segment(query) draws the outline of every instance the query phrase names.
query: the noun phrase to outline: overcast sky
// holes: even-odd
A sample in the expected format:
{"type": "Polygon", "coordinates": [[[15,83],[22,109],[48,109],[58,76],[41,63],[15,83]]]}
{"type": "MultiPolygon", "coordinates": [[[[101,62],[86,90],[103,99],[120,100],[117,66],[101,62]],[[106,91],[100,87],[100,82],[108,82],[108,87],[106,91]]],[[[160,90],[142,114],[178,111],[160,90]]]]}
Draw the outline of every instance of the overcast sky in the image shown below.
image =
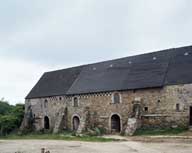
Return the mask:
{"type": "Polygon", "coordinates": [[[192,0],[26,0],[2,0],[0,3],[0,92],[0,98],[3,97],[13,104],[20,102],[24,102],[25,97],[41,76],[46,71],[60,69],[68,67],[122,57],[164,49],[190,45],[192,45],[192,0]]]}

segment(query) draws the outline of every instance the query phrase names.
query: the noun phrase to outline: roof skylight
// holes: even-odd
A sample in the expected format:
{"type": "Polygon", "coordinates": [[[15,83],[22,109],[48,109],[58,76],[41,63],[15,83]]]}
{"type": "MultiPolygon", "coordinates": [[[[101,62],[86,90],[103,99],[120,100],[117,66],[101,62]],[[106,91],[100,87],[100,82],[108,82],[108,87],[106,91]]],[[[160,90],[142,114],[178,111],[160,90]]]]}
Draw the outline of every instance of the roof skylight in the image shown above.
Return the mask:
{"type": "Polygon", "coordinates": [[[158,58],[154,57],[153,56],[153,60],[156,60],[158,58]]]}
{"type": "Polygon", "coordinates": [[[186,51],[184,55],[187,56],[190,54],[187,52],[186,51]]]}

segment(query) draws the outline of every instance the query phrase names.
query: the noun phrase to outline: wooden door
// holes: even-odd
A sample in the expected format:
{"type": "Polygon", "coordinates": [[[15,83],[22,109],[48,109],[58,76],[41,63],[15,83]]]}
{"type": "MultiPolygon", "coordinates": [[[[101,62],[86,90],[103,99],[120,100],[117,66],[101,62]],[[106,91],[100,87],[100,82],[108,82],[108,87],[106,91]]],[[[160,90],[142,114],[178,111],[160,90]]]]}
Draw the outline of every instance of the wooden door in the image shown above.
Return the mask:
{"type": "Polygon", "coordinates": [[[73,118],[73,130],[76,131],[78,130],[80,122],[79,118],[76,116],[73,118]]]}
{"type": "Polygon", "coordinates": [[[121,127],[120,122],[120,117],[117,115],[113,115],[111,118],[111,128],[112,132],[120,132],[121,127]]]}

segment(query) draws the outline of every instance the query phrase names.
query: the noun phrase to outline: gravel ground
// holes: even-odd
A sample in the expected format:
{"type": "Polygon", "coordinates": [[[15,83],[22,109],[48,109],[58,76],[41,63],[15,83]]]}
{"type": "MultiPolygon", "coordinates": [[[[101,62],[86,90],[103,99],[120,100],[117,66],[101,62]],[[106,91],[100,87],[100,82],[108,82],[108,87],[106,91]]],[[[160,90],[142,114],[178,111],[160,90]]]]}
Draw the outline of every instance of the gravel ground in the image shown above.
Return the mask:
{"type": "Polygon", "coordinates": [[[41,148],[45,148],[51,152],[49,153],[192,153],[192,143],[184,143],[180,142],[174,143],[173,142],[169,143],[148,143],[131,141],[115,142],[100,143],[90,142],[80,142],[70,141],[48,140],[0,140],[0,153],[41,153],[41,148]]]}

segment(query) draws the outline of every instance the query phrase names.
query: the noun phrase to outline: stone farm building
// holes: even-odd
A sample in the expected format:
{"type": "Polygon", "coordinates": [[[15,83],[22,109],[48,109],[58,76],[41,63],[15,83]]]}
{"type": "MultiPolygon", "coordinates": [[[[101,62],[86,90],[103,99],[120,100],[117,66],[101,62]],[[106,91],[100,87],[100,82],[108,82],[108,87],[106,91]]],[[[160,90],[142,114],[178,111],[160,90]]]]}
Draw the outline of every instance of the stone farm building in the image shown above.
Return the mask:
{"type": "Polygon", "coordinates": [[[42,77],[27,96],[25,104],[25,118],[23,126],[27,127],[32,118],[32,125],[35,130],[49,129],[55,132],[62,130],[72,130],[80,132],[97,127],[105,129],[107,133],[120,132],[132,133],[137,128],[189,127],[192,126],[192,46],[176,48],[145,54],[97,63],[44,73],[42,77]]]}

